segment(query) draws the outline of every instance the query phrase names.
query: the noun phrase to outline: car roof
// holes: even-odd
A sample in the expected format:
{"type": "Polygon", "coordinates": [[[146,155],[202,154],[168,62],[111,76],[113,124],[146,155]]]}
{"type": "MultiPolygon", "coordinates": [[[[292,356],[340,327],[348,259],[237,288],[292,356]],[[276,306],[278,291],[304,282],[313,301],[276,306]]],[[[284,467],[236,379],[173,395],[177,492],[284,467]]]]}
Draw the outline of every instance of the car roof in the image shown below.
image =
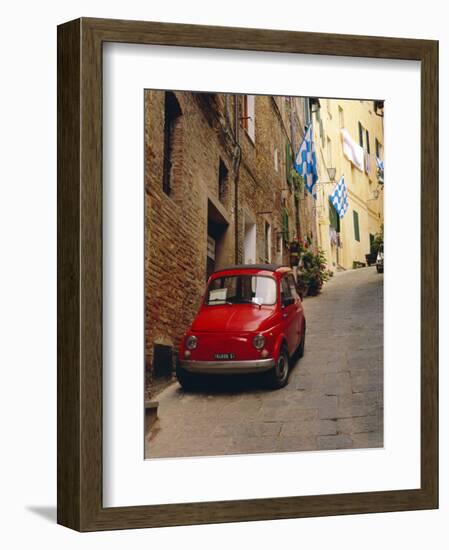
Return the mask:
{"type": "Polygon", "coordinates": [[[239,264],[235,265],[229,266],[216,270],[212,275],[214,275],[224,272],[235,271],[245,271],[249,270],[256,271],[265,271],[281,273],[290,272],[291,268],[287,266],[284,266],[276,264],[239,264]]]}

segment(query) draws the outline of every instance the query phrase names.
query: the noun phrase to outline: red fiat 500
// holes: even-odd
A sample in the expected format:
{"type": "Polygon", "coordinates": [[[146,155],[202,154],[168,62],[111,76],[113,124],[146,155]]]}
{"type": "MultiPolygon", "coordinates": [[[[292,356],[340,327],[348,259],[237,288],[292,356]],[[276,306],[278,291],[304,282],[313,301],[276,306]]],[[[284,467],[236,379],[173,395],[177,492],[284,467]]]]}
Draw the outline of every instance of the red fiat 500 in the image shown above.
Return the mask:
{"type": "Polygon", "coordinates": [[[295,355],[300,358],[304,353],[306,324],[301,299],[297,291],[291,268],[263,264],[259,265],[239,265],[216,271],[209,279],[205,295],[199,311],[190,328],[181,342],[177,367],[177,376],[180,383],[186,389],[192,386],[198,374],[228,374],[265,372],[272,388],[281,388],[287,383],[289,371],[289,361],[295,355]]]}

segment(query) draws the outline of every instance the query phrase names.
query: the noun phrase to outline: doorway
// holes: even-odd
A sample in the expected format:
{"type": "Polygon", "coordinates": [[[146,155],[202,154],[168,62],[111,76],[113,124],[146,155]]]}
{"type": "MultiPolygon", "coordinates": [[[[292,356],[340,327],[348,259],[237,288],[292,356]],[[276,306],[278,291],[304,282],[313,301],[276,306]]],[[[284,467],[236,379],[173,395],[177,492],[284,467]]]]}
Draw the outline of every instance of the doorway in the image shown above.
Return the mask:
{"type": "Polygon", "coordinates": [[[227,256],[226,250],[227,236],[229,224],[221,211],[215,205],[209,198],[208,203],[207,236],[206,272],[207,280],[214,271],[225,266],[227,256]]]}
{"type": "Polygon", "coordinates": [[[245,216],[244,237],[244,264],[251,264],[256,263],[256,223],[249,218],[245,216]]]}

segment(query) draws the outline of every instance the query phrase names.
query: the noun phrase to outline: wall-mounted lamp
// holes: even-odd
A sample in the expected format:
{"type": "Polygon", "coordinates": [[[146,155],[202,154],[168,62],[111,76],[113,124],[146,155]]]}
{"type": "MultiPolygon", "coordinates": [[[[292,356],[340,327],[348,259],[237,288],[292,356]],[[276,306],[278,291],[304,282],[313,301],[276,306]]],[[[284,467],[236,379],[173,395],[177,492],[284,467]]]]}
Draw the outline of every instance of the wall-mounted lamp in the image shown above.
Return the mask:
{"type": "Polygon", "coordinates": [[[328,167],[327,170],[328,176],[331,183],[335,182],[336,172],[336,168],[334,167],[328,167]]]}
{"type": "Polygon", "coordinates": [[[373,101],[374,105],[374,110],[375,114],[381,117],[385,116],[384,115],[384,101],[382,100],[375,100],[373,101]]]}
{"type": "Polygon", "coordinates": [[[315,97],[310,97],[309,100],[310,108],[312,113],[316,113],[320,108],[321,107],[320,103],[319,98],[315,97]]]}
{"type": "Polygon", "coordinates": [[[367,199],[367,201],[377,200],[378,199],[380,195],[380,191],[377,189],[376,189],[373,191],[372,198],[367,199]]]}

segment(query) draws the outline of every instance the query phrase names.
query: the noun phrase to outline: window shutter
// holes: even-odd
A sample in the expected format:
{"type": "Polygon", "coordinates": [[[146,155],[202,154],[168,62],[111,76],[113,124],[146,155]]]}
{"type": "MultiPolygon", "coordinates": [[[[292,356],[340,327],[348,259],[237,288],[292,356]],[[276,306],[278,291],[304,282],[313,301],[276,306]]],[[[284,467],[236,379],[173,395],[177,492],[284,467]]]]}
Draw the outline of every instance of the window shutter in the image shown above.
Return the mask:
{"type": "Polygon", "coordinates": [[[289,242],[289,218],[287,210],[284,207],[283,214],[282,227],[282,231],[284,243],[288,244],[289,242]]]}
{"type": "Polygon", "coordinates": [[[292,151],[290,144],[287,140],[286,143],[286,179],[289,185],[293,185],[293,180],[291,172],[293,166],[293,162],[292,151]]]}
{"type": "Polygon", "coordinates": [[[255,141],[255,95],[247,95],[247,113],[248,119],[247,124],[248,134],[253,142],[255,141]]]}
{"type": "Polygon", "coordinates": [[[304,101],[304,123],[306,127],[310,125],[311,119],[311,113],[310,98],[305,98],[304,101]]]}
{"type": "Polygon", "coordinates": [[[380,158],[380,143],[376,137],[375,143],[376,153],[377,158],[381,159],[380,158]]]}
{"type": "Polygon", "coordinates": [[[338,108],[339,116],[339,124],[341,129],[344,128],[344,114],[343,109],[340,105],[338,108]]]}
{"type": "Polygon", "coordinates": [[[241,124],[244,129],[248,131],[248,96],[244,95],[242,98],[242,115],[241,124]]]}
{"type": "Polygon", "coordinates": [[[359,143],[362,148],[363,146],[363,127],[361,123],[359,122],[358,121],[359,137],[359,143]]]}
{"type": "Polygon", "coordinates": [[[331,199],[329,196],[329,225],[339,233],[340,231],[340,218],[334,206],[331,201],[331,199]]]}
{"type": "Polygon", "coordinates": [[[353,211],[354,231],[354,236],[356,241],[360,242],[359,220],[358,211],[357,213],[354,209],[353,211]]]}

